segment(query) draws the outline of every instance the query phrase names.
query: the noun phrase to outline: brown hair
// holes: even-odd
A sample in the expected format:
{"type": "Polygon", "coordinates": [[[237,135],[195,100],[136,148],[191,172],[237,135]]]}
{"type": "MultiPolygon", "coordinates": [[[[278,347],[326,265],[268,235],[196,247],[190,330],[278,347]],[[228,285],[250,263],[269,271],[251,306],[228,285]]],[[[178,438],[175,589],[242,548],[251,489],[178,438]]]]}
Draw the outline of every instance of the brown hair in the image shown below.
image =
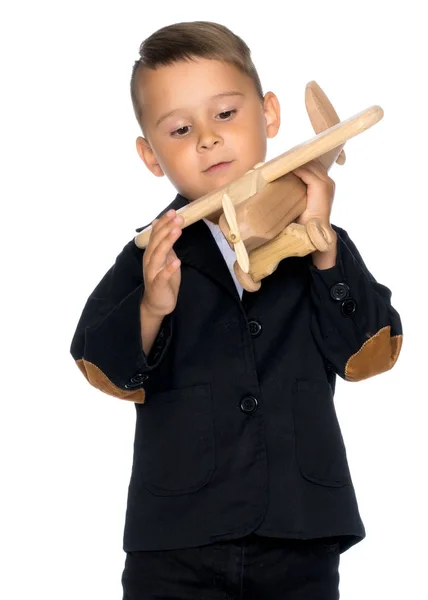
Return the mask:
{"type": "Polygon", "coordinates": [[[230,63],[253,80],[259,97],[263,100],[263,93],[261,84],[258,74],[251,58],[251,53],[249,48],[243,40],[226,27],[217,23],[204,21],[195,21],[193,22],[182,22],[163,27],[155,32],[141,43],[139,51],[140,58],[136,60],[133,67],[130,85],[132,102],[136,118],[142,129],[142,108],[139,101],[138,92],[138,72],[145,68],[154,70],[159,66],[165,66],[181,61],[191,60],[195,57],[214,59],[230,63]]]}

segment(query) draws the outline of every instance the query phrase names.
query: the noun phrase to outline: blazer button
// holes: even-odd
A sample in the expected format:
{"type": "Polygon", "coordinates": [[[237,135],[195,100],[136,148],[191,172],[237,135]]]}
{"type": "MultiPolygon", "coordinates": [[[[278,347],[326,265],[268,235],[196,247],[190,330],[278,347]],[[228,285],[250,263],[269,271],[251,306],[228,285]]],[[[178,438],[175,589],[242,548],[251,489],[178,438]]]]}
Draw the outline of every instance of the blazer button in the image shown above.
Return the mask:
{"type": "Polygon", "coordinates": [[[241,400],[240,407],[243,413],[252,413],[256,410],[258,406],[258,402],[256,398],[251,396],[247,396],[241,400]]]}
{"type": "Polygon", "coordinates": [[[146,374],[137,373],[137,374],[130,378],[129,383],[125,384],[125,388],[130,389],[136,387],[148,379],[149,376],[146,374]]]}
{"type": "Polygon", "coordinates": [[[349,298],[343,302],[341,306],[341,310],[342,314],[346,317],[350,317],[354,315],[356,311],[356,307],[357,305],[355,300],[351,298],[349,298]]]}
{"type": "Polygon", "coordinates": [[[342,282],[338,283],[337,283],[331,287],[330,292],[331,297],[335,300],[339,301],[343,301],[344,300],[348,297],[349,293],[349,286],[346,284],[342,282]]]}
{"type": "Polygon", "coordinates": [[[256,337],[260,334],[262,330],[262,326],[259,322],[255,320],[252,320],[248,322],[250,333],[252,337],[256,337]]]}

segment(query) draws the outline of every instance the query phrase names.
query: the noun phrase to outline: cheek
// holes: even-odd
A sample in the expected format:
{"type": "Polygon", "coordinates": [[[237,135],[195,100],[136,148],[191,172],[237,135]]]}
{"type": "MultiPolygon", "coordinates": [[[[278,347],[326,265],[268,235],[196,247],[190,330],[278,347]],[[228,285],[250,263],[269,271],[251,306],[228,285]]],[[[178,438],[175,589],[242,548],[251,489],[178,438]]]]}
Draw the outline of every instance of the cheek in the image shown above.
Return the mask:
{"type": "Polygon", "coordinates": [[[179,182],[184,175],[190,170],[192,170],[195,160],[195,153],[194,148],[191,143],[186,143],[183,139],[179,143],[170,145],[163,153],[163,159],[164,171],[168,178],[174,181],[179,182]]]}
{"type": "Polygon", "coordinates": [[[235,143],[235,149],[237,149],[244,155],[257,154],[265,148],[265,135],[262,122],[261,124],[259,119],[256,124],[252,123],[251,126],[245,125],[245,124],[236,129],[234,133],[235,143]]]}
{"type": "Polygon", "coordinates": [[[181,176],[179,175],[186,176],[189,172],[193,172],[196,167],[198,162],[194,144],[189,139],[189,142],[183,140],[180,144],[176,151],[174,155],[174,167],[179,177],[181,176]]]}

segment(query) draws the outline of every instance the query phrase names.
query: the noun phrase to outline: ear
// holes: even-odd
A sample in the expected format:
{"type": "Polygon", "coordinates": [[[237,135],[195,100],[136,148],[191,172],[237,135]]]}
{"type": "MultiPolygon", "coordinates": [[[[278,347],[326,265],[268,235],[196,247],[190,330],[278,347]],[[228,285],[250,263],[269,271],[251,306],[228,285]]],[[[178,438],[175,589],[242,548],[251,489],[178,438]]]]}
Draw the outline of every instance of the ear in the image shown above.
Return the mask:
{"type": "Polygon", "coordinates": [[[164,176],[164,173],[148,141],[144,138],[140,136],[136,141],[136,147],[138,154],[145,164],[146,166],[155,176],[160,177],[164,176]]]}
{"type": "Polygon", "coordinates": [[[264,114],[266,122],[266,133],[268,138],[272,138],[276,136],[278,132],[280,125],[280,106],[277,96],[272,92],[267,92],[264,97],[264,114]]]}

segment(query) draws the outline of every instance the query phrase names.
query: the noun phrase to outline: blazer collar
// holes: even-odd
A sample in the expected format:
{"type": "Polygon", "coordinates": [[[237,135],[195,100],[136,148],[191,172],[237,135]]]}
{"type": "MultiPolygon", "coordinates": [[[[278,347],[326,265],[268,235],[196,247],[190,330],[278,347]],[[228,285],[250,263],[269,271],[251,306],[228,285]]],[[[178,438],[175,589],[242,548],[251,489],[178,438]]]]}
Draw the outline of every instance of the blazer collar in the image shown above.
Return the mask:
{"type": "MultiPolygon", "coordinates": [[[[182,263],[198,270],[221,286],[241,304],[241,299],[239,295],[234,281],[222,254],[209,228],[203,220],[199,220],[191,225],[184,228],[181,235],[174,245],[174,251],[182,263]]],[[[171,209],[178,210],[190,202],[178,193],[173,202],[160,213],[157,218],[160,217],[171,209]]],[[[143,226],[135,230],[139,233],[147,226],[143,226]]],[[[247,292],[243,290],[243,301],[246,296],[247,292]]]]}

